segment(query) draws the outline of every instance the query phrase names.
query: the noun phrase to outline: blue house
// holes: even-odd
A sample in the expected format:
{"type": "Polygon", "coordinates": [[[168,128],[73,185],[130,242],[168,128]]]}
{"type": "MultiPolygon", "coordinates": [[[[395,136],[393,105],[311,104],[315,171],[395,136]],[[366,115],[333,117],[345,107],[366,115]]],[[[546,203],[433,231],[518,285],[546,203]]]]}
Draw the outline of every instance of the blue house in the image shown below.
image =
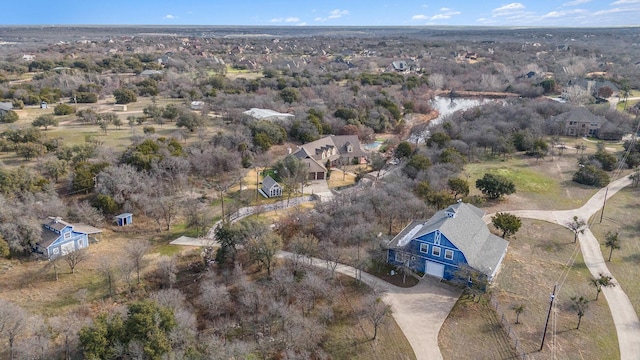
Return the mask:
{"type": "Polygon", "coordinates": [[[119,226],[123,226],[132,224],[132,215],[134,214],[128,213],[124,213],[119,215],[115,216],[118,227],[119,226]]]}
{"type": "Polygon", "coordinates": [[[386,244],[387,250],[387,262],[394,265],[407,265],[415,271],[439,278],[449,280],[453,279],[457,270],[462,266],[467,265],[485,275],[490,282],[497,272],[506,253],[508,244],[506,240],[492,234],[483,220],[484,211],[470,204],[460,202],[438,212],[430,219],[412,222],[386,244]]]}
{"type": "Polygon", "coordinates": [[[85,248],[89,246],[89,236],[99,234],[102,230],[83,224],[71,224],[64,221],[58,217],[50,217],[41,225],[43,226],[41,240],[37,242],[33,250],[37,253],[49,259],[53,259],[62,256],[66,255],[77,250],[85,248]]]}

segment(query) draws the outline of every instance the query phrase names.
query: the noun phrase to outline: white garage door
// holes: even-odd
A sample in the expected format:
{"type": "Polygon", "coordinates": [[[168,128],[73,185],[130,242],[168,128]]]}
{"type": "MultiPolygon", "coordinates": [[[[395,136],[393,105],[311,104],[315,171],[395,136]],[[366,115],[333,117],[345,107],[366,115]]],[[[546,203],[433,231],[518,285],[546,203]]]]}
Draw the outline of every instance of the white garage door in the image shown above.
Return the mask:
{"type": "Polygon", "coordinates": [[[443,279],[445,266],[442,264],[437,263],[429,261],[426,261],[426,274],[436,277],[441,278],[443,279]]]}

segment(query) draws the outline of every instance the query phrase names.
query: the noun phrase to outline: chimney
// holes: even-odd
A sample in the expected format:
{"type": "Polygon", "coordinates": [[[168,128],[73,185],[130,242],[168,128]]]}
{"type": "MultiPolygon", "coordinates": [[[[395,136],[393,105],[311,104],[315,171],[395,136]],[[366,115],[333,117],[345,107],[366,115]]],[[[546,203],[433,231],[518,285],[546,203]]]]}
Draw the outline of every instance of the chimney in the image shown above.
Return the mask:
{"type": "Polygon", "coordinates": [[[287,148],[288,154],[292,154],[292,148],[287,148]]]}
{"type": "Polygon", "coordinates": [[[61,217],[55,217],[53,222],[55,223],[59,223],[61,221],[61,217]]]}

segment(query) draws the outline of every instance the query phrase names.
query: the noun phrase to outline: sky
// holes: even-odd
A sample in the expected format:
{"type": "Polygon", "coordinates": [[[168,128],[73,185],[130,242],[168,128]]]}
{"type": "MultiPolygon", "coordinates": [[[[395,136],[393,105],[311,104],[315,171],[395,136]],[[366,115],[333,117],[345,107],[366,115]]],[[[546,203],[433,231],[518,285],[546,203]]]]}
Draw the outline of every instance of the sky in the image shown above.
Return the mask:
{"type": "Polygon", "coordinates": [[[510,26],[590,27],[631,26],[640,25],[640,0],[526,0],[518,2],[495,0],[452,0],[446,1],[416,0],[326,0],[320,1],[298,0],[92,0],[85,1],[69,0],[46,1],[42,0],[4,1],[0,15],[0,25],[210,25],[285,26],[510,26]]]}

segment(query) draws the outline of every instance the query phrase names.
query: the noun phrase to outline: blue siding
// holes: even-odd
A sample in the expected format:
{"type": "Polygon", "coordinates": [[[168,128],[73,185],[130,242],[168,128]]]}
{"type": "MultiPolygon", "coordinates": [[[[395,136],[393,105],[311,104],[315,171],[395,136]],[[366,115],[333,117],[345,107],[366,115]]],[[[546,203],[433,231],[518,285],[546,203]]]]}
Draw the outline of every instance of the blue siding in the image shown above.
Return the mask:
{"type": "MultiPolygon", "coordinates": [[[[411,261],[411,266],[414,270],[422,273],[426,273],[426,261],[428,260],[445,265],[444,279],[448,280],[452,279],[460,264],[467,264],[467,260],[463,253],[442,234],[436,231],[430,233],[413,240],[406,246],[402,249],[402,253],[407,253],[416,258],[411,261]],[[449,251],[453,253],[453,259],[447,259],[445,256],[449,251]],[[440,251],[434,253],[434,247],[439,248],[440,251]]],[[[389,249],[387,262],[394,265],[401,265],[401,262],[396,261],[397,249],[389,249]]]]}
{"type": "Polygon", "coordinates": [[[54,258],[62,255],[61,247],[65,244],[73,242],[74,244],[74,249],[77,250],[89,247],[88,235],[86,234],[73,231],[71,227],[65,227],[61,232],[61,236],[52,243],[47,249],[47,254],[50,258],[54,258]],[[69,237],[65,239],[65,233],[70,233],[69,237]],[[54,252],[54,249],[57,249],[57,252],[54,252]]]}

